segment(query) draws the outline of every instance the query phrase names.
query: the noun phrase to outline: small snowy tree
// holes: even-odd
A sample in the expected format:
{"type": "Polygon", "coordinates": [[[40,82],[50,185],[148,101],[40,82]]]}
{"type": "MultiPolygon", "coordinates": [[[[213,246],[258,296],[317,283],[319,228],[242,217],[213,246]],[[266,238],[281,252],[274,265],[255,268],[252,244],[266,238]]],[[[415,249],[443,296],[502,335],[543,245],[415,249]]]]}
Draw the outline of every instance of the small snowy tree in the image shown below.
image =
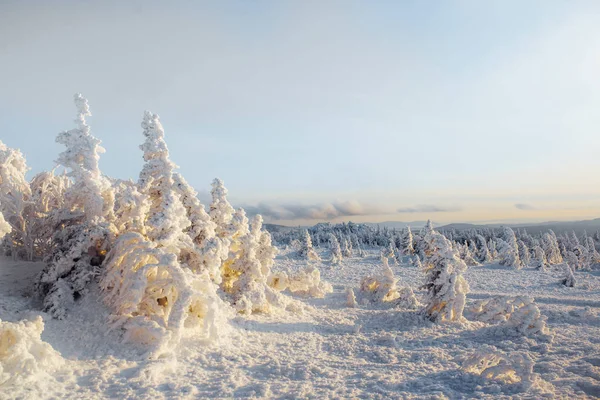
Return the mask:
{"type": "Polygon", "coordinates": [[[551,230],[550,230],[544,234],[542,238],[542,247],[546,253],[546,257],[548,264],[554,265],[555,264],[559,264],[563,262],[557,239],[555,233],[551,230]]]}
{"type": "Polygon", "coordinates": [[[525,243],[521,240],[518,240],[518,254],[523,266],[527,266],[530,265],[531,261],[530,253],[529,249],[525,243]]]}
{"type": "Polygon", "coordinates": [[[332,262],[332,263],[336,264],[341,263],[342,259],[342,254],[340,245],[336,237],[331,233],[329,237],[329,243],[331,252],[332,262]]]}
{"type": "Polygon", "coordinates": [[[358,305],[354,292],[352,288],[347,288],[346,293],[347,298],[346,301],[346,306],[350,308],[356,308],[358,305]]]}
{"type": "Polygon", "coordinates": [[[164,139],[164,131],[158,115],[145,111],[141,125],[145,141],[140,147],[143,152],[143,156],[145,163],[139,176],[138,185],[139,189],[148,199],[150,207],[145,222],[146,236],[153,242],[164,248],[169,252],[179,255],[181,247],[186,246],[187,236],[183,233],[190,227],[190,221],[187,217],[187,212],[182,203],[180,195],[174,189],[175,182],[173,176],[174,171],[177,166],[170,160],[168,147],[164,139]]]}
{"type": "Polygon", "coordinates": [[[457,252],[453,250],[450,241],[440,234],[432,230],[424,237],[426,253],[423,262],[423,269],[426,275],[423,287],[427,292],[425,298],[426,305],[423,312],[430,320],[438,322],[447,321],[463,321],[462,315],[469,287],[462,274],[466,270],[467,266],[460,258],[457,252]]]}
{"type": "Polygon", "coordinates": [[[564,278],[561,280],[561,284],[562,284],[567,287],[574,287],[576,283],[576,281],[575,277],[573,273],[573,268],[568,264],[564,264],[564,268],[565,274],[564,278]]]}
{"type": "Polygon", "coordinates": [[[401,251],[403,255],[410,256],[414,254],[415,252],[414,248],[413,237],[410,226],[407,226],[401,241],[402,246],[401,251]]]}
{"type": "Polygon", "coordinates": [[[517,269],[521,269],[523,265],[519,257],[518,244],[513,230],[509,227],[504,227],[503,231],[503,235],[502,239],[498,239],[498,248],[500,260],[500,264],[503,265],[513,267],[517,269]]]}
{"type": "Polygon", "coordinates": [[[297,254],[301,257],[313,261],[320,261],[320,258],[314,249],[312,243],[311,237],[308,230],[304,230],[303,235],[303,240],[301,243],[301,247],[297,254]]]}
{"type": "Polygon", "coordinates": [[[0,213],[3,214],[5,222],[9,224],[11,228],[8,238],[8,242],[11,253],[14,259],[20,257],[31,259],[33,241],[29,225],[31,193],[30,187],[25,177],[28,169],[25,158],[19,150],[10,148],[0,141],[0,213]]]}
{"type": "Polygon", "coordinates": [[[545,270],[547,266],[546,254],[544,250],[540,246],[536,244],[533,249],[533,256],[532,265],[537,269],[545,270]]]}
{"type": "Polygon", "coordinates": [[[92,135],[90,128],[87,124],[86,117],[91,115],[87,101],[79,92],[74,98],[78,113],[75,120],[77,127],[59,134],[56,139],[57,143],[63,144],[66,148],[59,156],[57,163],[68,170],[67,176],[73,179],[73,185],[69,187],[65,194],[67,204],[72,213],[82,213],[86,221],[91,222],[97,220],[111,220],[114,207],[114,194],[109,180],[101,174],[98,163],[101,154],[105,151],[100,145],[101,141],[92,135]]]}
{"type": "Polygon", "coordinates": [[[345,237],[343,237],[342,240],[341,245],[341,249],[343,257],[351,257],[352,255],[352,246],[348,239],[345,237]]]}
{"type": "Polygon", "coordinates": [[[217,236],[223,238],[227,238],[231,237],[232,233],[228,228],[230,225],[235,211],[227,199],[227,191],[222,180],[216,178],[212,184],[212,189],[211,193],[212,197],[209,214],[212,220],[216,225],[217,236]]]}
{"type": "Polygon", "coordinates": [[[394,306],[412,309],[416,307],[418,303],[411,288],[409,287],[398,288],[397,285],[398,280],[394,275],[392,270],[389,265],[387,257],[382,257],[383,269],[383,274],[375,276],[366,276],[361,280],[360,291],[363,302],[378,303],[389,303],[394,306]]]}

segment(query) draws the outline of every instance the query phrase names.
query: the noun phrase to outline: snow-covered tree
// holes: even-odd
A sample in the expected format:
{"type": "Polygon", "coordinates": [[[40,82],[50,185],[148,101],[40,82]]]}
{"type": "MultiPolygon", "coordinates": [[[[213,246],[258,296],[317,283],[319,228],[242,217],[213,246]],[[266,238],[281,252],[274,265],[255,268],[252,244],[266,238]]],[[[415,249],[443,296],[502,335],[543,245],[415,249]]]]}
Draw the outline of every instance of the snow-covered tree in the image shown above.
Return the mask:
{"type": "Polygon", "coordinates": [[[308,230],[304,230],[303,235],[303,240],[301,243],[301,247],[297,254],[301,257],[313,261],[320,261],[320,258],[314,249],[312,244],[312,240],[308,230]]]}
{"type": "Polygon", "coordinates": [[[568,264],[564,264],[564,267],[565,275],[561,282],[564,286],[570,287],[574,287],[576,283],[576,281],[575,277],[573,273],[573,268],[568,264]]]}
{"type": "Polygon", "coordinates": [[[343,257],[351,257],[352,255],[352,246],[349,240],[345,237],[343,237],[341,241],[341,249],[343,257]]]}
{"type": "Polygon", "coordinates": [[[180,250],[187,238],[184,232],[190,227],[190,221],[187,217],[187,212],[181,200],[179,193],[175,190],[174,171],[177,166],[170,160],[168,147],[164,139],[164,131],[158,115],[145,111],[141,125],[145,141],[140,147],[143,152],[143,158],[145,162],[138,180],[138,188],[148,199],[150,205],[145,222],[146,235],[150,241],[164,248],[169,252],[179,255],[180,250]]]}
{"type": "Polygon", "coordinates": [[[423,287],[427,292],[425,298],[426,305],[423,312],[431,321],[463,321],[462,315],[469,287],[462,274],[467,268],[466,264],[460,258],[456,250],[452,249],[451,242],[439,233],[432,230],[424,236],[425,248],[423,263],[423,269],[426,275],[423,287]]]}
{"type": "Polygon", "coordinates": [[[517,245],[518,243],[518,254],[523,266],[528,266],[531,262],[530,252],[529,249],[523,240],[518,240],[517,245]]]}
{"type": "Polygon", "coordinates": [[[500,260],[500,264],[503,265],[513,267],[519,269],[523,267],[523,265],[519,257],[519,253],[517,241],[513,230],[509,227],[504,227],[503,230],[502,239],[498,239],[498,249],[500,260]]]}
{"type": "Polygon", "coordinates": [[[532,265],[534,268],[543,270],[546,269],[547,265],[546,253],[542,248],[542,247],[536,244],[533,248],[533,254],[532,265]]]}
{"type": "Polygon", "coordinates": [[[57,143],[63,144],[66,148],[59,156],[57,163],[67,169],[67,175],[73,180],[73,184],[69,187],[65,194],[65,199],[69,209],[75,215],[80,212],[86,221],[91,222],[97,220],[112,220],[114,205],[114,194],[109,180],[100,173],[99,164],[100,154],[105,151],[100,145],[101,141],[92,135],[90,128],[87,124],[86,117],[91,115],[87,101],[79,92],[74,98],[77,109],[77,116],[75,120],[77,127],[59,134],[56,139],[57,143]]]}
{"type": "Polygon", "coordinates": [[[11,228],[8,240],[10,251],[13,257],[31,258],[33,243],[32,233],[28,224],[31,216],[30,212],[31,190],[25,176],[28,170],[25,158],[19,150],[10,148],[0,141],[0,211],[11,228]]]}
{"type": "Polygon", "coordinates": [[[412,232],[410,226],[407,226],[402,237],[401,243],[402,247],[401,246],[401,251],[403,255],[409,256],[413,255],[415,251],[413,241],[413,237],[412,232]]]}
{"type": "Polygon", "coordinates": [[[332,262],[332,263],[337,264],[341,262],[342,260],[342,254],[340,245],[335,235],[331,234],[330,233],[329,240],[329,244],[331,252],[332,262]]]}
{"type": "Polygon", "coordinates": [[[227,238],[231,237],[232,233],[228,228],[230,225],[235,211],[227,199],[227,191],[222,180],[216,178],[212,184],[212,189],[211,193],[212,197],[209,214],[212,220],[216,225],[216,232],[218,237],[223,238],[227,238]]]}
{"type": "Polygon", "coordinates": [[[397,283],[398,281],[389,265],[388,257],[382,257],[383,270],[381,275],[363,277],[360,286],[360,293],[363,302],[378,303],[389,303],[394,306],[398,306],[411,309],[416,307],[418,303],[411,288],[407,287],[398,288],[397,283]]]}
{"type": "Polygon", "coordinates": [[[553,265],[562,263],[563,261],[555,233],[551,229],[542,236],[542,247],[546,254],[547,263],[553,265]]]}
{"type": "Polygon", "coordinates": [[[75,102],[78,112],[76,120],[77,127],[59,134],[56,140],[67,148],[60,154],[57,162],[67,170],[67,175],[73,183],[64,190],[64,210],[54,220],[56,232],[52,239],[53,243],[52,252],[46,257],[47,265],[40,275],[36,283],[37,292],[42,298],[45,310],[57,318],[63,318],[76,300],[88,292],[87,286],[100,272],[100,267],[113,240],[115,226],[110,224],[114,218],[114,192],[110,181],[101,174],[98,166],[99,154],[104,151],[100,145],[100,141],[92,135],[84,117],[91,115],[87,102],[80,94],[75,94],[75,102]]]}

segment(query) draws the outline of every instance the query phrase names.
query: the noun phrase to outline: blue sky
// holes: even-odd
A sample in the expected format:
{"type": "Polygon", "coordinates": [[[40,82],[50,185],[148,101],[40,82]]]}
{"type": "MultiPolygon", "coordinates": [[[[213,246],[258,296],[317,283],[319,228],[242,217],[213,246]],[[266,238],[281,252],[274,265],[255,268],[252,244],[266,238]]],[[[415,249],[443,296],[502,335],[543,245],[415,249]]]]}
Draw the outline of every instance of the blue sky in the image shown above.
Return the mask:
{"type": "Polygon", "coordinates": [[[58,132],[73,127],[73,93],[82,92],[89,100],[93,115],[88,122],[107,150],[100,162],[106,175],[136,179],[142,164],[140,119],[145,108],[161,115],[172,157],[191,184],[205,196],[213,177],[221,177],[230,191],[231,202],[265,214],[272,221],[296,224],[326,219],[368,221],[433,219],[437,221],[517,221],[600,217],[600,187],[598,179],[600,136],[600,1],[312,1],[134,2],[0,1],[0,140],[25,152],[33,173],[51,168],[61,147],[53,141],[58,132]]]}

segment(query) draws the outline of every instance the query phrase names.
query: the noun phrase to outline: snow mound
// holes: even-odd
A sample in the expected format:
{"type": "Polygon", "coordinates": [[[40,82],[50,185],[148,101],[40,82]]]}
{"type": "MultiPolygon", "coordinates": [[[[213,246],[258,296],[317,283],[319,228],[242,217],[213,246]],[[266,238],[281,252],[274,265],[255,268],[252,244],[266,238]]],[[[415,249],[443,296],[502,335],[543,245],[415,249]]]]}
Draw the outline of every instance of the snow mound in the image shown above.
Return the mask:
{"type": "Polygon", "coordinates": [[[542,315],[533,298],[525,296],[506,297],[502,296],[496,296],[476,302],[471,309],[475,319],[482,322],[493,323],[503,323],[504,326],[515,329],[518,332],[526,336],[538,336],[542,337],[548,334],[548,330],[546,326],[546,317],[542,315]]]}
{"type": "Polygon", "coordinates": [[[230,310],[217,294],[216,287],[211,281],[208,273],[196,274],[189,270],[182,268],[173,254],[167,253],[137,233],[128,233],[119,237],[108,256],[105,274],[100,285],[105,293],[104,301],[113,311],[114,327],[122,327],[126,329],[125,340],[146,345],[153,345],[156,349],[153,355],[159,355],[175,346],[183,334],[183,328],[194,328],[194,336],[212,342],[220,338],[228,326],[227,322],[230,310]]]}
{"type": "Polygon", "coordinates": [[[38,380],[64,365],[64,360],[60,354],[53,349],[51,345],[41,340],[41,334],[45,328],[41,315],[32,320],[25,320],[14,323],[0,321],[0,387],[12,385],[21,385],[30,380],[38,380]]]}

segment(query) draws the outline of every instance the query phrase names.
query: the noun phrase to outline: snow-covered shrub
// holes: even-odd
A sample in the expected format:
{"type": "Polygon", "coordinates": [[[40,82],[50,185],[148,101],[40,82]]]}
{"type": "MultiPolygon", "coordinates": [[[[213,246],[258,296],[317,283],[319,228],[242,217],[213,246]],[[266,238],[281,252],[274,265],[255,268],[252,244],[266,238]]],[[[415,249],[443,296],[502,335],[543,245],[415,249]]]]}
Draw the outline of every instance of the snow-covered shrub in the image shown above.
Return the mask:
{"type": "Polygon", "coordinates": [[[34,176],[30,182],[31,194],[31,211],[29,221],[29,230],[33,237],[33,256],[38,259],[42,259],[51,253],[54,246],[54,241],[53,236],[57,228],[69,216],[65,216],[65,194],[71,184],[71,180],[65,175],[56,175],[53,170],[48,172],[42,172],[34,176]]]}
{"type": "Polygon", "coordinates": [[[356,308],[358,305],[354,291],[352,288],[347,288],[346,293],[346,306],[350,308],[356,308]]]}
{"type": "Polygon", "coordinates": [[[101,281],[105,302],[112,310],[113,327],[123,327],[126,332],[124,340],[143,344],[155,346],[155,356],[177,344],[183,332],[183,327],[194,328],[195,336],[210,341],[217,340],[227,326],[227,319],[230,313],[229,308],[217,295],[216,286],[211,280],[207,272],[197,274],[179,264],[175,255],[147,240],[141,234],[132,232],[120,236],[107,256],[106,269],[101,281]]]}
{"type": "Polygon", "coordinates": [[[500,260],[500,264],[503,265],[513,267],[519,269],[523,267],[523,265],[519,257],[519,251],[517,241],[513,230],[509,227],[504,227],[503,230],[502,238],[498,240],[498,249],[500,260]]]}
{"type": "Polygon", "coordinates": [[[323,298],[326,294],[334,292],[332,286],[327,282],[322,280],[319,269],[315,265],[310,265],[294,273],[288,273],[288,284],[287,289],[294,294],[319,298],[323,298]]]}
{"type": "Polygon", "coordinates": [[[565,275],[563,279],[561,279],[561,284],[562,284],[567,287],[574,287],[576,283],[576,280],[574,274],[573,275],[573,270],[569,264],[564,264],[564,267],[565,275]]]}
{"type": "Polygon", "coordinates": [[[100,274],[100,268],[112,240],[112,233],[105,226],[88,223],[77,225],[68,226],[55,234],[54,239],[55,247],[50,255],[46,259],[47,264],[35,284],[36,292],[43,299],[43,309],[56,318],[63,319],[76,300],[87,293],[89,283],[100,274]]]}
{"type": "Polygon", "coordinates": [[[304,230],[303,235],[303,240],[301,243],[301,248],[299,249],[298,254],[301,258],[305,258],[312,261],[320,261],[320,258],[316,252],[313,247],[311,238],[308,230],[304,230]]]}
{"type": "Polygon", "coordinates": [[[505,297],[507,296],[496,296],[476,302],[470,310],[476,320],[491,323],[501,323],[508,328],[515,329],[517,332],[526,336],[532,336],[539,335],[543,336],[547,334],[546,321],[546,317],[541,315],[540,311],[535,303],[533,298],[525,296],[505,297]]]}
{"type": "Polygon", "coordinates": [[[228,284],[226,288],[231,297],[233,306],[238,312],[248,314],[259,312],[264,313],[270,313],[273,308],[285,309],[287,303],[286,299],[276,290],[268,285],[268,278],[271,274],[272,259],[275,255],[275,251],[267,253],[268,248],[263,248],[263,263],[259,257],[261,249],[261,239],[266,232],[262,232],[262,217],[258,216],[254,218],[250,230],[237,240],[238,246],[235,256],[227,266],[228,284]]]}
{"type": "Polygon", "coordinates": [[[0,392],[6,389],[8,394],[8,386],[26,384],[29,379],[44,379],[55,370],[59,368],[64,364],[64,360],[60,354],[51,347],[53,346],[41,340],[41,335],[44,329],[44,323],[40,315],[32,320],[24,320],[14,323],[0,321],[0,392]]]}
{"type": "Polygon", "coordinates": [[[539,378],[539,376],[533,372],[534,362],[529,354],[517,353],[507,354],[490,345],[483,345],[472,354],[465,359],[462,364],[462,369],[467,372],[475,374],[487,379],[500,382],[504,384],[515,384],[520,383],[525,391],[535,385],[539,378]]]}
{"type": "Polygon", "coordinates": [[[224,185],[223,181],[219,179],[215,179],[212,184],[212,189],[211,193],[212,197],[209,214],[212,220],[216,225],[216,232],[218,237],[223,238],[227,238],[231,237],[232,233],[229,227],[232,221],[233,215],[235,211],[227,199],[227,194],[228,192],[224,185]]]}
{"type": "Polygon", "coordinates": [[[383,274],[376,276],[369,276],[362,278],[360,286],[360,296],[362,302],[379,303],[388,303],[395,306],[412,309],[416,307],[418,303],[414,294],[410,287],[404,287],[398,288],[397,284],[398,280],[394,275],[386,257],[382,257],[383,269],[383,274]]]}
{"type": "Polygon", "coordinates": [[[331,262],[335,264],[341,263],[342,259],[342,253],[341,248],[339,242],[335,236],[336,235],[330,234],[329,239],[329,244],[331,252],[331,258],[332,256],[331,262]]]}
{"type": "Polygon", "coordinates": [[[429,319],[436,322],[449,321],[463,321],[462,316],[467,294],[469,290],[469,285],[461,274],[466,270],[467,266],[460,258],[457,251],[453,249],[449,240],[437,232],[430,230],[424,238],[424,256],[422,268],[426,275],[423,287],[427,292],[425,298],[426,305],[423,312],[429,319]]]}

